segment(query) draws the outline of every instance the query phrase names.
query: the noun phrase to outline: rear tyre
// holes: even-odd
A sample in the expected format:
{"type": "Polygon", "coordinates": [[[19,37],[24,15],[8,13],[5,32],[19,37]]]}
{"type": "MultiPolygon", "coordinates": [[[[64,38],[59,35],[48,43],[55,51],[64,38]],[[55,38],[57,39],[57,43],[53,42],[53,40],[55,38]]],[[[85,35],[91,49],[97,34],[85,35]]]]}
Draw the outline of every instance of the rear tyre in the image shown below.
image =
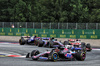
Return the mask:
{"type": "Polygon", "coordinates": [[[40,40],[38,43],[38,47],[42,47],[44,42],[40,40]]]}
{"type": "Polygon", "coordinates": [[[20,45],[24,45],[25,43],[25,42],[24,38],[20,38],[22,39],[19,39],[19,43],[20,45]]]}
{"type": "Polygon", "coordinates": [[[82,49],[84,47],[86,47],[85,43],[83,41],[81,44],[82,49]]]}
{"type": "Polygon", "coordinates": [[[85,52],[86,52],[86,46],[84,42],[82,42],[81,45],[82,51],[85,52]]]}
{"type": "Polygon", "coordinates": [[[65,45],[69,45],[69,41],[64,41],[63,45],[64,44],[65,45]]]}
{"type": "Polygon", "coordinates": [[[38,43],[38,40],[36,40],[38,39],[34,40],[34,45],[36,45],[37,47],[38,43]]]}
{"type": "Polygon", "coordinates": [[[47,45],[46,43],[45,47],[49,47],[49,42],[47,42],[47,45]]]}
{"type": "Polygon", "coordinates": [[[88,50],[86,51],[91,51],[92,49],[90,44],[88,43],[86,46],[86,48],[90,49],[88,50]]]}
{"type": "Polygon", "coordinates": [[[83,46],[82,51],[86,53],[86,47],[84,47],[83,46]]]}
{"type": "MultiPolygon", "coordinates": [[[[40,52],[37,50],[33,50],[31,53],[31,57],[34,56],[38,55],[40,52]]],[[[38,60],[38,58],[31,58],[34,60],[38,60]]]]}
{"type": "Polygon", "coordinates": [[[53,48],[53,46],[54,42],[52,41],[50,41],[49,44],[49,48],[53,48]]]}
{"type": "Polygon", "coordinates": [[[75,56],[76,60],[80,61],[84,61],[86,56],[86,53],[84,52],[79,52],[75,54],[75,56]]]}

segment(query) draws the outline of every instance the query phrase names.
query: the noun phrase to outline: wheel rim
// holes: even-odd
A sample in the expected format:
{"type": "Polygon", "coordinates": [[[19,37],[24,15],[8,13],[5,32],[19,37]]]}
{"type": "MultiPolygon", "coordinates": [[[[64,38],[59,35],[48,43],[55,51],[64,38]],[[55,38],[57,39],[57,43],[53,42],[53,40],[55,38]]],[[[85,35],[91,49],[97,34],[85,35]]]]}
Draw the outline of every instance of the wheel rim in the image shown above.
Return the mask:
{"type": "Polygon", "coordinates": [[[85,54],[83,52],[82,57],[83,61],[85,58],[85,54]]]}
{"type": "Polygon", "coordinates": [[[57,58],[57,54],[54,54],[53,57],[55,61],[57,58]]]}

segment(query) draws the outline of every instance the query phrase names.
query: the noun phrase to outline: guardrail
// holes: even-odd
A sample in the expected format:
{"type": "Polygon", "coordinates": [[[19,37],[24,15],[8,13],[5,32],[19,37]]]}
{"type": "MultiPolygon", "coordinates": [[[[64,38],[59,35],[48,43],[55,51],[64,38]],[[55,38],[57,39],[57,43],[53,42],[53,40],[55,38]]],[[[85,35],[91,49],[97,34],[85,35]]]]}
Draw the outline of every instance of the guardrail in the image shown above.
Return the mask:
{"type": "Polygon", "coordinates": [[[39,37],[48,37],[63,38],[72,38],[87,39],[100,39],[100,29],[39,29],[25,28],[0,28],[0,36],[32,36],[37,35],[39,37]]]}

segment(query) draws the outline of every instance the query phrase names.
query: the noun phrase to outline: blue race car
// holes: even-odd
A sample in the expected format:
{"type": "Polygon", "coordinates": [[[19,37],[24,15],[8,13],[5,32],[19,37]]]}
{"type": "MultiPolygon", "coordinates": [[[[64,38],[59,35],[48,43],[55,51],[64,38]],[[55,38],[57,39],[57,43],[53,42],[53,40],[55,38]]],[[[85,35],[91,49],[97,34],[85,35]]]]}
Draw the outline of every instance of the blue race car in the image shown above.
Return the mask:
{"type": "Polygon", "coordinates": [[[38,41],[40,38],[41,37],[31,36],[33,37],[27,36],[22,36],[19,40],[19,44],[21,45],[28,44],[32,44],[37,45],[38,41]]]}

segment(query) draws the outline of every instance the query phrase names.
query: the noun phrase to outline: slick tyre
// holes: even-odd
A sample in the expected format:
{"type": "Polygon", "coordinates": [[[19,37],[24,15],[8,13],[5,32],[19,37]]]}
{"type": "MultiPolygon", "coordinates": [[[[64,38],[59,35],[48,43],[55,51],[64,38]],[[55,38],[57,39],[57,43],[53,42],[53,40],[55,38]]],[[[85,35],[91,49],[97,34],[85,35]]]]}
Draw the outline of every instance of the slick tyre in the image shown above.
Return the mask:
{"type": "Polygon", "coordinates": [[[44,43],[44,42],[40,40],[38,43],[38,47],[42,47],[44,43]]]}
{"type": "Polygon", "coordinates": [[[49,44],[49,48],[53,48],[53,46],[54,42],[52,41],[50,41],[49,44]]]}
{"type": "Polygon", "coordinates": [[[86,51],[91,51],[92,49],[90,44],[88,44],[87,43],[86,48],[90,49],[86,51]]]}
{"type": "Polygon", "coordinates": [[[58,60],[59,56],[57,52],[52,52],[51,55],[51,61],[57,62],[56,61],[58,60]]]}
{"type": "Polygon", "coordinates": [[[85,43],[83,41],[81,44],[82,49],[84,47],[86,47],[85,43]]]}
{"type": "Polygon", "coordinates": [[[49,47],[49,43],[48,41],[45,47],[49,47]]]}
{"type": "Polygon", "coordinates": [[[82,51],[85,52],[86,52],[86,46],[84,42],[82,42],[81,45],[82,51]]]}
{"type": "Polygon", "coordinates": [[[64,41],[63,45],[64,44],[65,45],[69,45],[69,42],[68,41],[64,41]]]}
{"type": "Polygon", "coordinates": [[[20,46],[21,45],[24,45],[25,43],[24,37],[23,39],[22,37],[19,41],[20,46]]]}
{"type": "Polygon", "coordinates": [[[83,46],[82,51],[86,53],[86,47],[84,47],[83,46]]]}
{"type": "MultiPolygon", "coordinates": [[[[34,56],[38,55],[40,52],[37,50],[33,50],[31,53],[31,57],[34,56]]],[[[31,58],[34,60],[38,60],[38,58],[33,59],[35,58],[31,58]]]]}
{"type": "Polygon", "coordinates": [[[84,52],[79,52],[75,54],[75,56],[76,60],[80,61],[84,61],[86,56],[86,53],[84,52]]]}

